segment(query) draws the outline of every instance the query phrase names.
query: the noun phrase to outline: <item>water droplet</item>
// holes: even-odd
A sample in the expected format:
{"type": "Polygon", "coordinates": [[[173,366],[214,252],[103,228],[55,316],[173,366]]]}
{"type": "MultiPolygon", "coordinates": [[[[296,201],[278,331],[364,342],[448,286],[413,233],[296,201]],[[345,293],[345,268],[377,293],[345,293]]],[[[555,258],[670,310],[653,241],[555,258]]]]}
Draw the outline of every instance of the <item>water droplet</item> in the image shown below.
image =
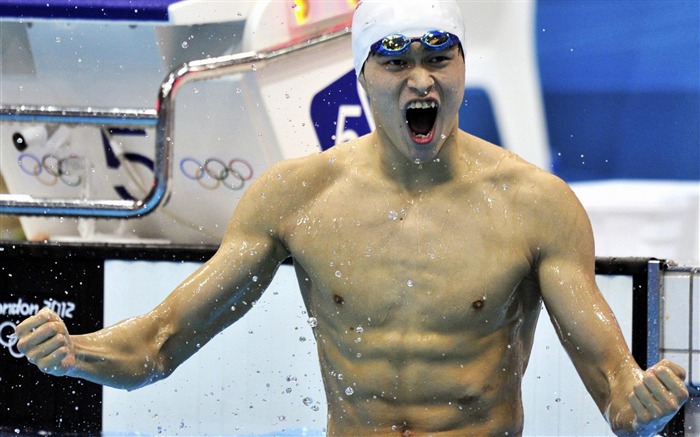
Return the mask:
{"type": "Polygon", "coordinates": [[[310,397],[305,397],[303,400],[304,405],[309,406],[313,404],[313,399],[310,397]]]}
{"type": "Polygon", "coordinates": [[[55,39],[56,44],[57,43],[60,43],[61,42],[61,38],[57,36],[55,39]]]}
{"type": "Polygon", "coordinates": [[[257,276],[253,276],[252,279],[253,282],[257,282],[258,281],[258,277],[257,276]]]}
{"type": "Polygon", "coordinates": [[[394,210],[390,210],[388,214],[388,217],[392,220],[397,220],[398,216],[398,213],[394,210]]]}
{"type": "Polygon", "coordinates": [[[243,91],[239,88],[235,88],[237,89],[235,90],[237,94],[239,94],[243,91]]]}
{"type": "Polygon", "coordinates": [[[364,331],[362,326],[358,326],[355,330],[357,334],[362,334],[363,332],[364,331]]]}
{"type": "Polygon", "coordinates": [[[349,396],[353,395],[354,393],[354,389],[351,387],[347,387],[345,390],[345,394],[349,396]]]}
{"type": "Polygon", "coordinates": [[[296,382],[297,380],[298,379],[294,376],[292,375],[288,375],[290,376],[286,376],[288,377],[286,378],[287,382],[296,382]]]}
{"type": "Polygon", "coordinates": [[[409,287],[413,287],[414,285],[414,281],[410,279],[408,280],[407,281],[407,286],[409,287]]]}
{"type": "Polygon", "coordinates": [[[335,276],[338,278],[342,277],[342,273],[338,270],[335,272],[335,276]]]}
{"type": "Polygon", "coordinates": [[[313,317],[310,317],[307,322],[311,328],[315,328],[318,324],[317,319],[313,317]]]}
{"type": "Polygon", "coordinates": [[[187,41],[183,41],[181,45],[182,48],[184,49],[188,48],[189,45],[187,41]]]}
{"type": "Polygon", "coordinates": [[[257,69],[256,65],[254,64],[252,64],[251,69],[254,71],[258,70],[257,69]]]}

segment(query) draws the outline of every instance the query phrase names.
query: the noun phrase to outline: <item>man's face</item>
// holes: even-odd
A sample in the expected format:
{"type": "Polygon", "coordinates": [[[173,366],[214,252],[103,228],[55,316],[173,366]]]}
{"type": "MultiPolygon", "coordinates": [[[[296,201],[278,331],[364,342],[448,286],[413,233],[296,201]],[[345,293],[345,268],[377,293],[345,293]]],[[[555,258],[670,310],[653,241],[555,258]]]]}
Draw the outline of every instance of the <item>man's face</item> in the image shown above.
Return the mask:
{"type": "Polygon", "coordinates": [[[383,141],[394,145],[399,152],[412,162],[421,163],[435,159],[448,137],[458,130],[458,112],[463,98],[465,71],[463,57],[457,44],[444,50],[430,50],[418,42],[413,42],[408,50],[402,54],[389,56],[378,54],[370,54],[359,80],[369,97],[377,130],[383,141]]]}

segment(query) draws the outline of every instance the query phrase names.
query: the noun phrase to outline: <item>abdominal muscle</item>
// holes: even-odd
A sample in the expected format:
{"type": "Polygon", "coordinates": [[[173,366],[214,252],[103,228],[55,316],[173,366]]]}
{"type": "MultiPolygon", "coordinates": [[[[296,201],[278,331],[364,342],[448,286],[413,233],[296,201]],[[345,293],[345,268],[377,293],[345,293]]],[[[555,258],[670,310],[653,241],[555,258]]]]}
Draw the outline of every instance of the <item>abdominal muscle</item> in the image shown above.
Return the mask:
{"type": "Polygon", "coordinates": [[[520,387],[522,378],[521,365],[520,348],[507,348],[508,328],[504,326],[502,331],[474,341],[468,346],[464,334],[432,334],[421,332],[401,334],[376,328],[342,337],[346,342],[333,344],[328,344],[322,331],[317,331],[321,364],[328,403],[328,435],[390,435],[407,436],[432,435],[521,435],[523,420],[520,387]]]}

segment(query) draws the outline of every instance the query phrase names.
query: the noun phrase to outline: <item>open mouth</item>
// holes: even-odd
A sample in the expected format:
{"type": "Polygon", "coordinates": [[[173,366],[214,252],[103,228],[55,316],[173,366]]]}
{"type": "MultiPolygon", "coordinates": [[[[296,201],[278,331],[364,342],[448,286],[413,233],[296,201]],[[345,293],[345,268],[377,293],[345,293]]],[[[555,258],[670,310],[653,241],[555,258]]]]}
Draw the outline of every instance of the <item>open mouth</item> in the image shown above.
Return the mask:
{"type": "Polygon", "coordinates": [[[406,121],[413,140],[419,143],[425,143],[431,141],[434,135],[434,129],[438,111],[438,106],[436,102],[432,101],[414,101],[409,104],[406,113],[406,121]]]}

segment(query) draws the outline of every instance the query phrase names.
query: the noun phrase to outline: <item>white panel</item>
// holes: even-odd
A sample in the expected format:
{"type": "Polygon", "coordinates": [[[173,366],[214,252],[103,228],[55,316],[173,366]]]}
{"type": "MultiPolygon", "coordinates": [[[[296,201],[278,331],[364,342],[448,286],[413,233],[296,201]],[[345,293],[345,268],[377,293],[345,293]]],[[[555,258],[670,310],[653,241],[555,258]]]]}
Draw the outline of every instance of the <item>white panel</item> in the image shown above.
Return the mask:
{"type": "MultiPolygon", "coordinates": [[[[692,334],[693,338],[692,347],[694,351],[700,351],[700,272],[696,272],[693,277],[693,290],[692,303],[693,319],[691,320],[692,326],[692,334]]],[[[700,374],[696,380],[700,381],[700,374]]]]}
{"type": "MultiPolygon", "coordinates": [[[[547,312],[543,309],[538,325],[530,363],[523,382],[523,400],[525,412],[525,421],[524,436],[550,436],[571,435],[573,431],[578,435],[610,436],[614,435],[585,388],[567,354],[561,345],[552,325],[547,312]]],[[[628,345],[630,344],[632,329],[631,299],[632,281],[631,277],[619,276],[596,276],[597,283],[616,316],[628,345]]]]}
{"type": "Polygon", "coordinates": [[[689,288],[690,282],[690,273],[671,272],[664,274],[663,280],[662,322],[662,330],[661,349],[688,349],[690,342],[690,333],[689,329],[690,313],[690,292],[689,288]]]}
{"type": "MultiPolygon", "coordinates": [[[[106,434],[220,435],[263,434],[286,429],[292,435],[299,435],[304,427],[315,429],[317,434],[325,427],[326,417],[325,395],[323,391],[314,340],[291,266],[282,266],[270,287],[252,311],[236,324],[215,338],[167,379],[150,386],[131,392],[105,388],[103,407],[103,428],[106,434]]],[[[105,325],[149,311],[199,265],[194,263],[107,261],[105,268],[105,325]]]]}

